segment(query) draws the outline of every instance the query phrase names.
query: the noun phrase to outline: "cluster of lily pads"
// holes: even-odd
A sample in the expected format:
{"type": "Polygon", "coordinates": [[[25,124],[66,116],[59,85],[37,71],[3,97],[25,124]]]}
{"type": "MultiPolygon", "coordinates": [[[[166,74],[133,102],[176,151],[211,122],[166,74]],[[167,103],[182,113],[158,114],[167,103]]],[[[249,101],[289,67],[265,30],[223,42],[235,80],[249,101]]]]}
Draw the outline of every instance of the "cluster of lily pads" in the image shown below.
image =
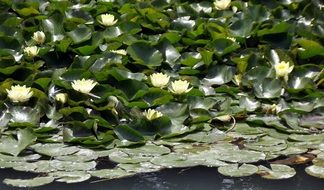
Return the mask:
{"type": "Polygon", "coordinates": [[[324,77],[324,4],[317,0],[310,1],[304,0],[292,1],[278,0],[257,1],[253,0],[245,1],[217,0],[213,1],[153,0],[139,0],[135,1],[119,0],[36,1],[32,0],[21,1],[1,0],[0,8],[0,167],[40,174],[33,179],[4,179],[5,184],[23,187],[45,185],[54,181],[72,183],[84,181],[93,177],[111,179],[124,177],[146,172],[154,172],[165,168],[203,166],[218,167],[218,172],[226,176],[239,177],[257,174],[266,179],[283,179],[293,177],[296,173],[291,165],[311,163],[305,170],[308,174],[324,179],[324,95],[323,91],[324,77]],[[97,165],[101,162],[115,163],[103,168],[97,165]]]}

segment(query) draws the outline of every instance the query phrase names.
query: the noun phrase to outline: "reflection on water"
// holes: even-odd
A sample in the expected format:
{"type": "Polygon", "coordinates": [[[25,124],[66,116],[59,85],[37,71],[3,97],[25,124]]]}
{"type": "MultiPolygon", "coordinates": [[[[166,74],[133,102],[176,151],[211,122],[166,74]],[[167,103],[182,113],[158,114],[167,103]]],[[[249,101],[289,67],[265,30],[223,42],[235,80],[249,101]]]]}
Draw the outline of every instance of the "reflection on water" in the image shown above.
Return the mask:
{"type": "MultiPolygon", "coordinates": [[[[290,179],[282,180],[267,180],[263,179],[258,176],[254,176],[242,178],[235,178],[225,177],[219,174],[216,168],[194,167],[195,168],[179,169],[169,169],[156,173],[148,173],[122,179],[105,181],[106,180],[100,180],[94,179],[94,180],[76,184],[55,183],[42,187],[32,188],[36,190],[60,190],[64,189],[75,190],[85,189],[106,190],[324,190],[324,180],[307,175],[303,170],[303,167],[296,168],[297,174],[296,176],[290,179]]],[[[35,177],[32,175],[26,176],[26,173],[22,172],[17,172],[7,169],[1,169],[0,175],[1,181],[5,178],[26,178],[35,177]]],[[[18,189],[7,186],[1,183],[0,186],[0,190],[7,190],[18,189]]]]}

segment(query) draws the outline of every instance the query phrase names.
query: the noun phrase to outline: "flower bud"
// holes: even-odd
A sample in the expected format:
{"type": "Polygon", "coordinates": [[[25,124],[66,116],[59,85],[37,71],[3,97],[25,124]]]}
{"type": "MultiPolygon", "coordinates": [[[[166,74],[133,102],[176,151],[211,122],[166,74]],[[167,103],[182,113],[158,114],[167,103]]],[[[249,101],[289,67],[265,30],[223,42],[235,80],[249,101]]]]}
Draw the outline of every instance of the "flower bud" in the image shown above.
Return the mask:
{"type": "Polygon", "coordinates": [[[214,6],[216,10],[223,10],[227,9],[230,5],[231,4],[231,0],[215,0],[214,2],[214,6]]]}
{"type": "Polygon", "coordinates": [[[66,103],[67,99],[67,97],[68,97],[66,93],[59,93],[55,95],[55,99],[57,102],[61,102],[62,104],[66,103]]]}

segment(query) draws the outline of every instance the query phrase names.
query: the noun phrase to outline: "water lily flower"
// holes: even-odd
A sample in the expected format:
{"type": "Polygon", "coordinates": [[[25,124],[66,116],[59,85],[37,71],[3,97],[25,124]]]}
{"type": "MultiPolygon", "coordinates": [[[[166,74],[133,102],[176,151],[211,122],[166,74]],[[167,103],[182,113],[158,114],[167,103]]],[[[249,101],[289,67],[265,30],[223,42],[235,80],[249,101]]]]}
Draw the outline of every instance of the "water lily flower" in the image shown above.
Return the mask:
{"type": "Polygon", "coordinates": [[[28,89],[25,84],[24,86],[16,85],[17,86],[12,86],[10,90],[6,89],[8,96],[12,102],[25,102],[29,100],[32,97],[33,93],[30,87],[28,89]]]}
{"type": "Polygon", "coordinates": [[[62,104],[66,103],[68,95],[65,93],[57,93],[55,96],[55,100],[62,103],[62,104]]]}
{"type": "Polygon", "coordinates": [[[281,61],[281,62],[277,64],[276,63],[274,67],[276,72],[276,76],[277,78],[284,77],[285,81],[288,81],[288,77],[289,73],[291,73],[294,67],[293,65],[291,66],[289,66],[289,62],[287,62],[281,61]]]}
{"type": "Polygon", "coordinates": [[[81,80],[74,80],[72,83],[72,88],[75,90],[85,94],[89,94],[90,92],[98,83],[94,81],[91,79],[84,79],[84,78],[81,80]]]}
{"type": "Polygon", "coordinates": [[[214,2],[214,6],[216,10],[224,10],[228,8],[230,6],[231,0],[215,0],[214,2]]]}
{"type": "Polygon", "coordinates": [[[41,31],[36,31],[38,32],[34,32],[33,35],[32,39],[38,44],[43,44],[45,42],[46,36],[45,38],[45,33],[41,31]]]}
{"type": "Polygon", "coordinates": [[[171,87],[169,89],[172,93],[177,94],[183,94],[189,92],[192,88],[193,87],[189,88],[188,88],[190,83],[186,81],[180,80],[176,80],[178,81],[175,81],[171,83],[171,87]]]}
{"type": "Polygon", "coordinates": [[[144,111],[143,115],[149,120],[151,121],[158,118],[162,117],[164,115],[160,112],[152,109],[147,109],[149,110],[144,111]]]}
{"type": "Polygon", "coordinates": [[[155,87],[162,88],[166,86],[169,82],[170,78],[171,77],[166,74],[160,73],[155,73],[151,75],[150,76],[150,80],[153,86],[155,87]]]}
{"type": "Polygon", "coordinates": [[[116,21],[114,15],[110,14],[104,14],[100,15],[100,17],[99,21],[102,25],[107,26],[111,26],[115,24],[118,20],[116,18],[116,21]]]}
{"type": "Polygon", "coordinates": [[[29,57],[33,57],[37,56],[38,52],[39,52],[39,48],[36,46],[29,46],[31,47],[26,47],[25,46],[24,51],[29,57]]]}
{"type": "Polygon", "coordinates": [[[127,54],[126,50],[122,49],[118,49],[120,50],[110,50],[110,52],[121,55],[127,55],[127,54]]]}

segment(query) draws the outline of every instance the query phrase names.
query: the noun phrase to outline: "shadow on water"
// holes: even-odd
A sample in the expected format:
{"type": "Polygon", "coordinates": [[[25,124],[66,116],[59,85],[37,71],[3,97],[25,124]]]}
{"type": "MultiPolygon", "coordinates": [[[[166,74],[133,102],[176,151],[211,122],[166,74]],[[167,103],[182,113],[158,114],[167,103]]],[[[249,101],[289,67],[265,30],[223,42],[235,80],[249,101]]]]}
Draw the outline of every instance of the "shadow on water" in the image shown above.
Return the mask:
{"type": "MultiPolygon", "coordinates": [[[[299,165],[296,169],[297,175],[292,178],[284,180],[266,180],[256,175],[242,178],[232,178],[223,176],[218,173],[216,168],[198,167],[182,169],[167,169],[160,172],[143,174],[121,179],[111,180],[99,180],[95,179],[91,181],[73,184],[58,183],[58,182],[48,185],[31,189],[36,190],[60,190],[64,189],[75,190],[85,189],[106,190],[185,190],[324,190],[324,180],[307,175],[304,171],[304,167],[299,165]]],[[[26,175],[24,172],[19,172],[9,169],[1,169],[0,172],[1,181],[5,178],[26,178],[35,177],[31,174],[26,175]]],[[[0,182],[0,190],[6,190],[19,189],[8,186],[0,182]]]]}

